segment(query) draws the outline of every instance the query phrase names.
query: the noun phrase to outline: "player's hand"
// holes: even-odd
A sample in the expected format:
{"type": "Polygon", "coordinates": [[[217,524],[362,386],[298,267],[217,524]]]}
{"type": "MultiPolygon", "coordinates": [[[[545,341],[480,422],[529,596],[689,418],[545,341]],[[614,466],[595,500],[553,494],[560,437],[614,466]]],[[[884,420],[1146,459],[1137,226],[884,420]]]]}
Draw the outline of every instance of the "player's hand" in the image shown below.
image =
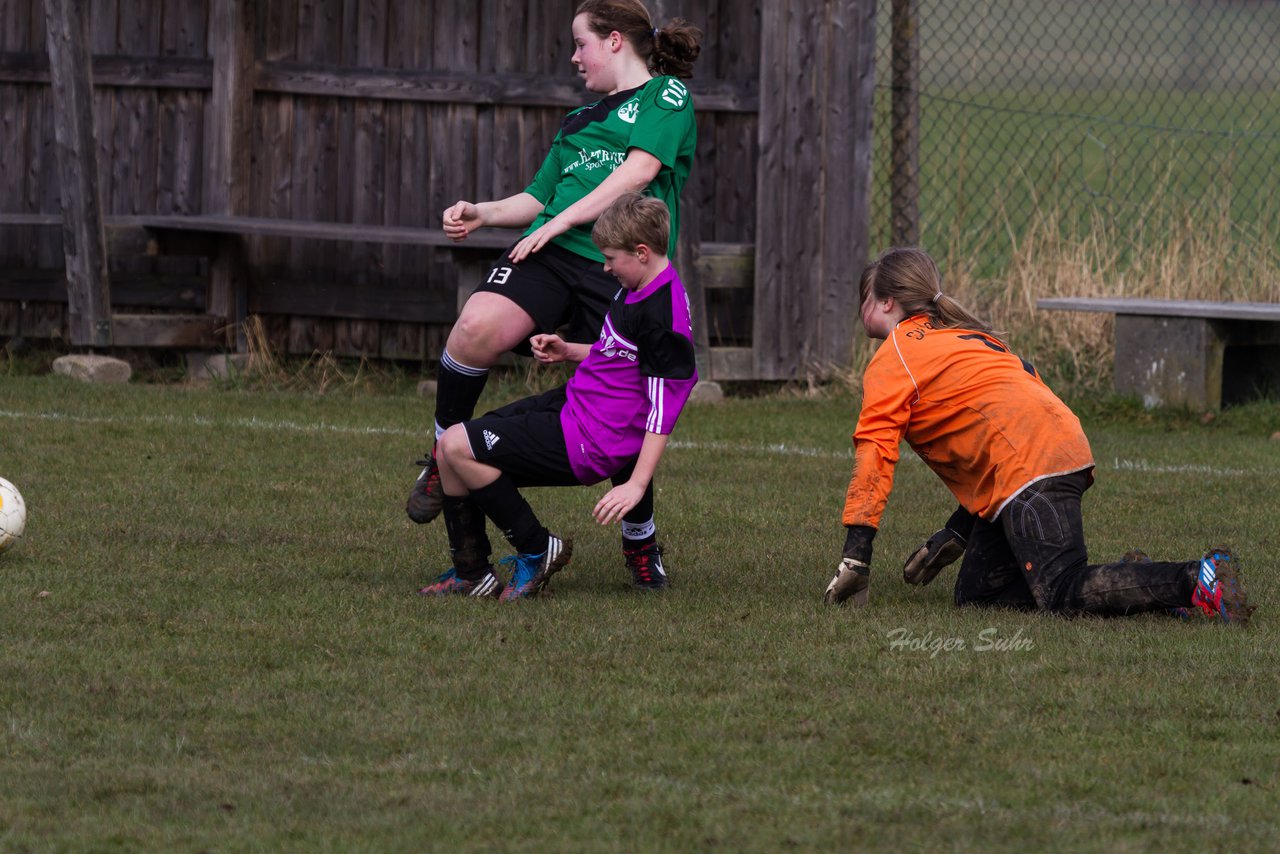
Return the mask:
{"type": "Polygon", "coordinates": [[[454,242],[462,241],[471,233],[483,225],[482,217],[478,206],[468,201],[460,200],[442,213],[442,228],[446,236],[454,242]]]}
{"type": "Polygon", "coordinates": [[[638,485],[629,481],[612,488],[597,504],[593,510],[594,517],[603,526],[619,520],[639,503],[645,492],[646,487],[638,485]]]}
{"type": "Polygon", "coordinates": [[[927,585],[939,574],[942,569],[962,556],[966,546],[965,540],[949,528],[943,528],[935,533],[921,546],[909,555],[903,565],[903,577],[906,584],[927,585]]]}
{"type": "Polygon", "coordinates": [[[824,596],[824,602],[829,605],[841,605],[850,600],[853,607],[863,607],[868,603],[870,570],[867,564],[852,558],[847,557],[842,559],[826,589],[824,596]]]}
{"type": "Polygon", "coordinates": [[[562,221],[558,216],[548,221],[515,244],[508,257],[514,263],[519,263],[531,254],[535,253],[544,247],[555,237],[568,231],[569,226],[562,221]]]}
{"type": "Polygon", "coordinates": [[[536,361],[545,364],[552,364],[564,361],[569,358],[569,352],[567,344],[559,335],[552,333],[541,333],[530,337],[530,344],[532,353],[536,361]]]}

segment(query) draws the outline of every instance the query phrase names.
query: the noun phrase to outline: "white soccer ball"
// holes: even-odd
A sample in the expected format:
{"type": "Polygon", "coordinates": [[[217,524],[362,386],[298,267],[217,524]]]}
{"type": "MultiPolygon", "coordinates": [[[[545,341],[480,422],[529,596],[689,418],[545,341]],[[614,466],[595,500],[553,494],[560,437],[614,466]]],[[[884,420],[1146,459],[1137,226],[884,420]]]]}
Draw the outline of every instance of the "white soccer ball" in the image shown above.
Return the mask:
{"type": "Polygon", "coordinates": [[[6,479],[0,477],[0,553],[16,544],[23,534],[26,522],[26,509],[24,500],[16,487],[6,479]]]}

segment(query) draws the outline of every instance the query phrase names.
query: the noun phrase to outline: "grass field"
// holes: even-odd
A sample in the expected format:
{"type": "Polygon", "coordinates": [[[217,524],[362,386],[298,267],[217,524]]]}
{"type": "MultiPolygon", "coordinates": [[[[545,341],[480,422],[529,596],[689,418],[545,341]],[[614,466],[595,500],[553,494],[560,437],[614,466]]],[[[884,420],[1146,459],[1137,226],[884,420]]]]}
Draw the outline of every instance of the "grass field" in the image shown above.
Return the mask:
{"type": "MultiPolygon", "coordinates": [[[[0,378],[0,473],[22,487],[31,513],[26,539],[0,558],[0,843],[4,851],[557,849],[1272,850],[1280,833],[1280,647],[1272,613],[1280,595],[1274,491],[1280,406],[1260,403],[1206,423],[1106,404],[1085,417],[1101,467],[1085,508],[1093,553],[1107,559],[1140,545],[1159,558],[1191,557],[1220,539],[1239,550],[1258,612],[1246,631],[1162,617],[1070,620],[951,607],[948,571],[929,588],[906,588],[897,572],[903,557],[950,512],[948,496],[918,461],[904,461],[878,546],[871,607],[857,612],[823,607],[820,598],[842,538],[839,519],[856,400],[843,394],[746,398],[688,411],[660,475],[659,518],[676,586],[654,597],[628,591],[614,531],[588,521],[596,489],[534,491],[531,498],[553,530],[577,537],[576,557],[545,600],[515,603],[421,600],[413,591],[446,566],[443,529],[411,525],[401,508],[429,404],[409,394],[264,392],[167,386],[89,387],[51,376],[0,378]]],[[[511,382],[493,389],[487,403],[523,392],[511,382]]]]}

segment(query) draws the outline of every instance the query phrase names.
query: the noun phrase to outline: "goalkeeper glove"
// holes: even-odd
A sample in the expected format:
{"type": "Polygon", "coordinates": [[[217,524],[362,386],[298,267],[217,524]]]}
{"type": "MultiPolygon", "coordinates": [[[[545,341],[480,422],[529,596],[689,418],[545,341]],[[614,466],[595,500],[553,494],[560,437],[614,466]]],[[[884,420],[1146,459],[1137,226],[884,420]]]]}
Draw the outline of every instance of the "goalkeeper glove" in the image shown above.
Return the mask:
{"type": "Polygon", "coordinates": [[[935,533],[921,546],[909,555],[903,565],[903,577],[906,584],[927,585],[939,574],[942,569],[962,556],[966,546],[966,540],[950,528],[943,528],[935,533]]]}
{"type": "Polygon", "coordinates": [[[854,607],[861,607],[867,604],[869,593],[870,562],[872,555],[872,543],[876,530],[868,526],[848,526],[846,541],[842,554],[842,559],[825,591],[824,600],[827,604],[842,604],[852,598],[854,607]]]}

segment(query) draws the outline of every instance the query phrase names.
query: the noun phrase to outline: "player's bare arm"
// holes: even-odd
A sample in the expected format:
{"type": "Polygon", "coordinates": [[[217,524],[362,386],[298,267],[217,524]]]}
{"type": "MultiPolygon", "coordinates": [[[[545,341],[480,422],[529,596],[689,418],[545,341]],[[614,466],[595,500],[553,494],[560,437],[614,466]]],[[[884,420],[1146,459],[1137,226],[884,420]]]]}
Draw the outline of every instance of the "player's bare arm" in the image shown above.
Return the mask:
{"type": "Polygon", "coordinates": [[[529,340],[533,356],[539,362],[545,364],[552,364],[569,361],[579,363],[585,360],[590,350],[590,345],[580,343],[566,342],[559,335],[552,333],[543,333],[532,336],[529,340]]]}
{"type": "Polygon", "coordinates": [[[477,203],[460,200],[442,213],[442,228],[446,235],[455,242],[463,240],[471,233],[482,227],[498,227],[517,228],[529,225],[543,208],[543,204],[531,195],[523,192],[500,200],[477,203]]]}
{"type": "Polygon", "coordinates": [[[602,526],[620,521],[624,515],[637,505],[643,496],[655,472],[669,439],[669,435],[646,432],[631,478],[625,483],[615,486],[598,502],[593,511],[593,515],[602,526]]]}
{"type": "Polygon", "coordinates": [[[662,167],[661,161],[647,152],[632,147],[622,163],[593,190],[516,244],[509,256],[517,264],[530,254],[538,251],[553,239],[577,225],[594,222],[612,203],[625,193],[642,191],[655,179],[662,167]]]}

